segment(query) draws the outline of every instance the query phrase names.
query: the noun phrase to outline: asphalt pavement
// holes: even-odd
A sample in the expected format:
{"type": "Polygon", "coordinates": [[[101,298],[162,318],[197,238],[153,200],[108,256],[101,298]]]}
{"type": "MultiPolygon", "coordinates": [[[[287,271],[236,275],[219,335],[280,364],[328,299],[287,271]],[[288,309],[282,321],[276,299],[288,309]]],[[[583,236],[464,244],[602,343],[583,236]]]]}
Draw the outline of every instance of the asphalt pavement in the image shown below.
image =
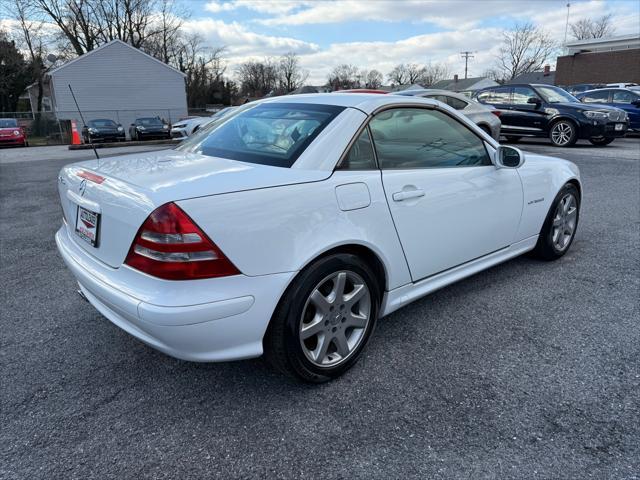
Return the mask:
{"type": "Polygon", "coordinates": [[[362,360],[341,379],[319,386],[300,385],[273,372],[261,359],[223,364],[196,364],[176,360],[155,351],[115,327],[76,294],[76,284],[57,253],[53,237],[62,220],[56,192],[56,174],[66,160],[0,163],[1,343],[0,479],[167,479],[240,478],[379,479],[402,478],[443,479],[640,479],[640,139],[623,139],[607,147],[552,148],[546,141],[520,143],[524,150],[564,157],[580,165],[584,183],[583,209],[576,239],[571,251],[559,261],[547,263],[521,257],[446,288],[381,320],[362,360]]]}

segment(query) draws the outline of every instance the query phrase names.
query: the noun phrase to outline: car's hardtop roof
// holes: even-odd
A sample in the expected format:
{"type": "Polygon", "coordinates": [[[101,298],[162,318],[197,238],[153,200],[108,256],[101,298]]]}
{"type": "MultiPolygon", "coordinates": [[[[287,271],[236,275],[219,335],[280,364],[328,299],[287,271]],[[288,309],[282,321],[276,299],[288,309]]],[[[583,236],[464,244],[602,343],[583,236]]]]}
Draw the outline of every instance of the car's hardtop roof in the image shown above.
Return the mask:
{"type": "Polygon", "coordinates": [[[386,95],[363,93],[337,94],[332,93],[320,93],[316,94],[303,94],[292,96],[273,97],[257,101],[256,103],[266,104],[271,103],[281,103],[312,104],[332,105],[359,109],[368,115],[382,106],[395,104],[414,104],[418,103],[428,105],[436,105],[436,101],[420,97],[412,96],[390,95],[386,95]]]}
{"type": "Polygon", "coordinates": [[[426,88],[422,89],[406,90],[397,92],[393,92],[394,95],[411,96],[417,96],[421,94],[427,94],[446,95],[462,99],[469,101],[470,99],[463,94],[459,92],[455,92],[443,89],[433,89],[426,88]]]}
{"type": "Polygon", "coordinates": [[[636,90],[626,87],[603,87],[605,88],[601,88],[593,89],[578,93],[576,96],[583,96],[588,93],[599,92],[606,92],[614,90],[618,91],[619,90],[630,92],[636,94],[638,94],[638,90],[636,90]]]}

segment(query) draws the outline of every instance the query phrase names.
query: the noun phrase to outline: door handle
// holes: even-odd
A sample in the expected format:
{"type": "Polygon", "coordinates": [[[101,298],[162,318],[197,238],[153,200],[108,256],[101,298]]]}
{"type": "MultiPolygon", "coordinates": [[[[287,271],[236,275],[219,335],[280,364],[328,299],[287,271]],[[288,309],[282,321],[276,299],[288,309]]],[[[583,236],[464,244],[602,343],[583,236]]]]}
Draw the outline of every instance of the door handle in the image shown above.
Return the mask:
{"type": "Polygon", "coordinates": [[[404,190],[400,192],[397,192],[392,195],[393,200],[397,202],[403,201],[405,200],[417,198],[425,196],[425,192],[419,188],[415,190],[404,190]]]}

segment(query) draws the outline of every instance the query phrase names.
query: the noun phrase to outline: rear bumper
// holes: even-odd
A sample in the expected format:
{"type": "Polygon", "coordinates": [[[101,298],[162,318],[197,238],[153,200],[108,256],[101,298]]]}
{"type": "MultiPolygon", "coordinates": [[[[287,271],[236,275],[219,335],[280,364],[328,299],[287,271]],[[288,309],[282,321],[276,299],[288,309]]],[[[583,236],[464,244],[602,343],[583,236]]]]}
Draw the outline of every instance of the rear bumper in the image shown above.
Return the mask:
{"type": "Polygon", "coordinates": [[[77,245],[64,225],[56,234],[56,243],[62,258],[77,280],[81,290],[87,299],[100,313],[117,326],[148,345],[176,358],[192,361],[225,361],[255,357],[262,354],[262,339],[276,305],[294,272],[252,277],[240,275],[226,278],[177,282],[156,279],[125,266],[114,269],[94,259],[77,245]]]}

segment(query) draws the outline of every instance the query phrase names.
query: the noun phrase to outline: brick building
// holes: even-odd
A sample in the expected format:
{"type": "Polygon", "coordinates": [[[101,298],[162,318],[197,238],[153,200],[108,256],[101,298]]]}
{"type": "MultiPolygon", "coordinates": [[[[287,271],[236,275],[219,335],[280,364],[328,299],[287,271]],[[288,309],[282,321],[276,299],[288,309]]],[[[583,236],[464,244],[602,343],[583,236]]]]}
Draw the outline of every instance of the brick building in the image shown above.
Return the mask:
{"type": "Polygon", "coordinates": [[[566,45],[568,54],[557,58],[555,81],[556,85],[571,85],[583,83],[606,83],[629,82],[640,83],[640,35],[627,35],[602,39],[594,39],[578,41],[566,45]]]}

